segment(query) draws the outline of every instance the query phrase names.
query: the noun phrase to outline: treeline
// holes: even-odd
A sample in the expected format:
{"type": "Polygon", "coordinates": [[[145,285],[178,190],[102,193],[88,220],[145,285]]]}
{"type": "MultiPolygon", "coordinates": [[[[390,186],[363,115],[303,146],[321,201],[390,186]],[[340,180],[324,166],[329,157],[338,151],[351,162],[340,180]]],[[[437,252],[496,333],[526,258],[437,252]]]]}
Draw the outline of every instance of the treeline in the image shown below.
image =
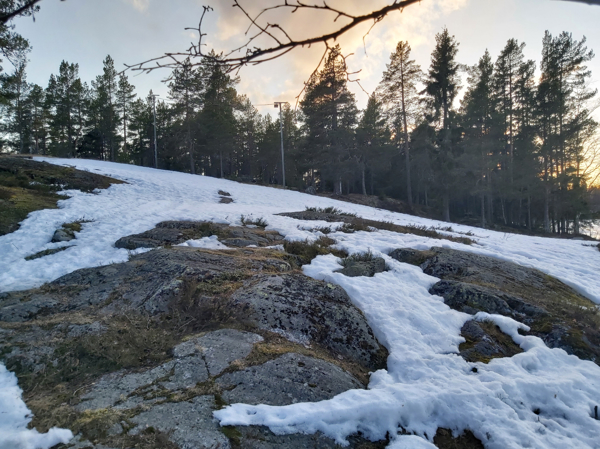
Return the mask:
{"type": "MultiPolygon", "coordinates": [[[[487,51],[475,66],[464,68],[457,59],[459,44],[445,29],[437,35],[430,66],[426,72],[412,59],[408,42],[398,42],[377,90],[370,96],[365,111],[359,111],[354,95],[348,89],[348,72],[339,45],[331,49],[320,70],[309,79],[298,109],[283,108],[286,184],[291,188],[388,196],[405,200],[410,207],[437,211],[441,217],[484,226],[500,225],[558,233],[579,233],[580,220],[589,212],[590,145],[597,138],[598,124],[592,118],[590,105],[597,92],[589,87],[590,73],[585,64],[595,56],[585,47],[585,38],[577,42],[570,33],[545,34],[539,72],[534,61],[524,59],[524,44],[511,38],[495,60],[487,51]],[[467,70],[466,86],[461,86],[461,74],[467,70]],[[456,101],[462,88],[464,92],[461,102],[456,101]]],[[[262,117],[249,100],[235,90],[238,80],[210,57],[197,66],[186,61],[170,75],[168,100],[156,101],[157,162],[154,158],[153,95],[138,99],[126,74],[118,74],[110,56],[105,59],[103,72],[89,85],[79,79],[78,64],[62,63],[57,74],[51,76],[47,88],[27,83],[24,61],[18,64],[13,74],[2,74],[0,95],[3,111],[3,149],[25,153],[94,158],[163,168],[264,184],[281,183],[280,124],[268,115],[262,117]]]]}

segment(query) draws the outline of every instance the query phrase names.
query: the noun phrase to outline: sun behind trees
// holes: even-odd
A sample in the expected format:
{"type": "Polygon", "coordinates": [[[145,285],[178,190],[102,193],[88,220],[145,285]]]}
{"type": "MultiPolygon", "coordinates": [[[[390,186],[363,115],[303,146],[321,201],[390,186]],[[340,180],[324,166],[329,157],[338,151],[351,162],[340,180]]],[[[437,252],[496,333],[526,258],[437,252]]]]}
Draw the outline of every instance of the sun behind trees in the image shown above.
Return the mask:
{"type": "MultiPolygon", "coordinates": [[[[312,187],[321,192],[369,194],[403,199],[415,212],[485,227],[501,226],[557,233],[579,233],[581,219],[589,217],[588,186],[598,138],[598,125],[592,118],[589,106],[597,92],[589,88],[590,73],[584,65],[594,56],[585,46],[585,38],[577,42],[570,33],[544,35],[539,81],[534,61],[524,60],[523,43],[510,39],[495,61],[487,50],[476,65],[466,68],[467,77],[463,82],[458,43],[446,28],[436,35],[436,44],[426,73],[411,59],[409,42],[398,42],[376,91],[370,96],[365,111],[358,111],[354,94],[348,89],[348,71],[340,46],[331,47],[320,69],[308,81],[298,109],[283,109],[287,185],[300,191],[312,187]],[[466,80],[463,99],[456,101],[466,80]]],[[[63,62],[45,88],[27,83],[24,57],[13,73],[2,77],[2,106],[5,117],[3,151],[71,157],[86,157],[150,166],[154,164],[152,100],[137,98],[126,74],[117,74],[111,56],[105,58],[103,73],[89,84],[80,80],[78,64],[63,62]]],[[[239,79],[230,75],[214,54],[197,66],[185,61],[173,70],[169,83],[169,99],[157,102],[158,166],[162,168],[262,184],[280,184],[282,175],[279,154],[279,122],[259,114],[248,98],[235,90],[239,79]]]]}

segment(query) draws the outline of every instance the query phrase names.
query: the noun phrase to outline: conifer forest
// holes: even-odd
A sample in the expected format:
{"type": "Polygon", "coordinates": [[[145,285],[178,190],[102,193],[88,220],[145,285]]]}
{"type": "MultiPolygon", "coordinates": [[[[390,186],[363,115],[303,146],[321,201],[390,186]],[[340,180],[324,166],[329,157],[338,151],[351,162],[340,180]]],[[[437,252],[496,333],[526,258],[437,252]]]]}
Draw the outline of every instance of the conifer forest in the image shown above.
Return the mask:
{"type": "MultiPolygon", "coordinates": [[[[459,43],[447,28],[436,35],[429,67],[421,67],[412,59],[410,42],[397,42],[376,91],[371,94],[364,110],[358,108],[355,96],[349,89],[348,71],[341,47],[335,45],[308,81],[298,103],[282,108],[286,187],[303,191],[364,194],[399,199],[417,213],[484,227],[500,226],[542,233],[579,233],[582,220],[592,218],[591,196],[597,175],[598,125],[592,115],[598,92],[590,86],[591,73],[585,66],[594,56],[584,38],[578,41],[568,31],[555,36],[546,31],[539,61],[524,58],[525,43],[510,38],[498,56],[485,52],[474,67],[461,64],[459,43]]],[[[90,82],[80,79],[78,63],[63,61],[45,86],[27,83],[27,43],[5,28],[4,37],[13,39],[3,53],[13,64],[14,70],[1,72],[1,152],[87,158],[141,165],[266,185],[282,185],[279,111],[264,117],[236,86],[240,79],[211,58],[198,65],[186,61],[168,75],[169,98],[155,100],[151,91],[146,99],[137,96],[128,72],[120,72],[110,55],[104,61],[103,72],[90,82]]]]}

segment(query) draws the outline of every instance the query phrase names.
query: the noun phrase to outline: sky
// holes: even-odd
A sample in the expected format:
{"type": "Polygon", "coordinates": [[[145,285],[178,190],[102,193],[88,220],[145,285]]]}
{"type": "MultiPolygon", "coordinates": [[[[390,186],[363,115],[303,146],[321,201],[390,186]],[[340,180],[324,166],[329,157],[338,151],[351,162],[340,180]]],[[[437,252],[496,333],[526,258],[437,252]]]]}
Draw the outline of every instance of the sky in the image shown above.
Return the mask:
{"type": "MultiPolygon", "coordinates": [[[[16,19],[17,31],[30,40],[33,49],[29,56],[28,80],[46,87],[50,74],[57,73],[61,60],[80,64],[80,77],[88,83],[102,72],[102,60],[110,53],[118,69],[170,52],[184,51],[199,38],[196,31],[184,29],[197,26],[205,3],[215,9],[205,19],[206,44],[218,51],[234,48],[244,42],[247,22],[239,10],[231,7],[233,0],[226,0],[43,0],[34,22],[29,18],[16,19]]],[[[363,37],[371,24],[364,24],[340,39],[343,54],[354,54],[347,60],[351,71],[361,71],[356,75],[367,94],[355,83],[351,85],[360,108],[365,107],[369,93],[375,89],[398,41],[407,40],[412,46],[414,59],[426,70],[429,65],[436,34],[446,26],[460,44],[458,59],[461,64],[474,65],[487,48],[495,60],[508,39],[513,38],[526,43],[525,54],[528,59],[539,60],[542,38],[546,29],[555,35],[563,31],[572,32],[575,40],[587,36],[588,47],[600,54],[600,7],[572,2],[552,0],[423,0],[401,12],[392,13],[376,25],[363,42],[363,37]]],[[[324,49],[318,45],[308,49],[300,48],[277,60],[255,67],[244,68],[240,73],[239,93],[247,94],[254,104],[269,104],[275,101],[289,101],[293,105],[304,84],[315,68],[324,49]]],[[[290,14],[276,13],[266,18],[272,23],[278,23],[296,39],[337,27],[328,14],[290,14]]],[[[148,74],[129,72],[131,82],[136,86],[138,95],[146,96],[151,89],[165,99],[169,88],[162,81],[171,73],[166,68],[148,74]]],[[[330,0],[328,4],[355,13],[366,13],[386,4],[387,0],[330,0]]],[[[241,4],[255,12],[277,0],[240,0],[241,4]]],[[[594,86],[600,86],[600,55],[589,64],[593,74],[594,86]]],[[[259,106],[260,113],[272,112],[273,107],[259,106]]]]}

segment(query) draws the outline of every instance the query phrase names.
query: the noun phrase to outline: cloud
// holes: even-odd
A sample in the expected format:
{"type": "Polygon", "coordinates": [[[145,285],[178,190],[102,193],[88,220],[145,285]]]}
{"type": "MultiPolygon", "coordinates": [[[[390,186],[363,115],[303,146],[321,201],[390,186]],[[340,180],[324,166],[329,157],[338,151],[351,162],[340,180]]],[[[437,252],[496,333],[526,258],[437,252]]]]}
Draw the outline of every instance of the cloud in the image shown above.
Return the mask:
{"type": "Polygon", "coordinates": [[[148,8],[150,0],[123,0],[127,3],[131,5],[137,10],[141,12],[145,12],[148,8]]]}

